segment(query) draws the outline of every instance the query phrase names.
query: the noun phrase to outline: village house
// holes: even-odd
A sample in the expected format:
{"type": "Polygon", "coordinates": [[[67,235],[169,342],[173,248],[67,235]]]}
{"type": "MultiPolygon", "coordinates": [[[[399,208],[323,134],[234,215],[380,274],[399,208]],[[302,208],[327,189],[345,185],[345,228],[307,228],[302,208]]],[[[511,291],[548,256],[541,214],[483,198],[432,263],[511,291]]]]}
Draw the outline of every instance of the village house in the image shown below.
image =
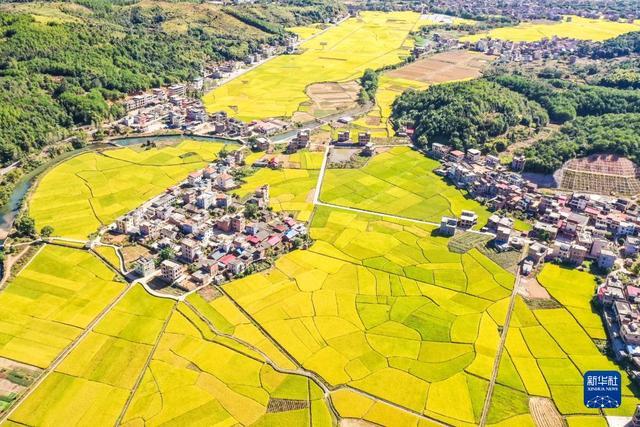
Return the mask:
{"type": "Polygon", "coordinates": [[[150,276],[152,274],[156,271],[155,263],[153,259],[149,257],[140,257],[136,260],[134,270],[139,276],[144,277],[150,276]]]}

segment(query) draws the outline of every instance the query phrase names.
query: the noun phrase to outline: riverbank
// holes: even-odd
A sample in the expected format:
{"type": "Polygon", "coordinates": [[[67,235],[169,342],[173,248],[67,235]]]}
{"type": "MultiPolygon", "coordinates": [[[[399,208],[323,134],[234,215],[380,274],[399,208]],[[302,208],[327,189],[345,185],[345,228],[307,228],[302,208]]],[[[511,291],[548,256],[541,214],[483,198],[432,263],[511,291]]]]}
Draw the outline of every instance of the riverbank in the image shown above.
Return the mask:
{"type": "Polygon", "coordinates": [[[0,248],[4,243],[12,229],[14,221],[25,205],[24,201],[28,199],[28,194],[38,181],[40,176],[62,162],[78,155],[91,151],[133,146],[151,142],[161,142],[165,143],[172,142],[178,143],[186,139],[205,142],[221,142],[233,144],[243,144],[242,140],[230,138],[201,135],[193,135],[177,132],[143,135],[138,135],[130,137],[116,137],[101,141],[95,141],[82,148],[65,152],[33,169],[21,177],[15,186],[7,203],[0,208],[0,248]]]}

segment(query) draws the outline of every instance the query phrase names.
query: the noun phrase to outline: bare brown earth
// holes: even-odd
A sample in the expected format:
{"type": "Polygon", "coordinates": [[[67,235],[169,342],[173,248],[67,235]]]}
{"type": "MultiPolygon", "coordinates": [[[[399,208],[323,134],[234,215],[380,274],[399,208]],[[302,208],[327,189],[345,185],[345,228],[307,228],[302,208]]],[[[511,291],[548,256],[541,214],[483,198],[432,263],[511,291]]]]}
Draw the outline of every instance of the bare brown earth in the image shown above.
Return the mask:
{"type": "Polygon", "coordinates": [[[640,169],[630,160],[624,157],[610,154],[595,154],[587,157],[572,159],[565,163],[558,173],[560,187],[568,190],[608,195],[634,195],[640,193],[640,169]]]}
{"type": "Polygon", "coordinates": [[[135,261],[141,256],[148,256],[150,252],[145,247],[138,245],[134,245],[132,246],[126,246],[122,247],[121,251],[123,255],[125,263],[125,268],[130,269],[134,261],[135,261]]]}
{"type": "Polygon", "coordinates": [[[451,51],[437,54],[414,62],[396,70],[392,71],[387,74],[390,77],[406,79],[428,83],[442,83],[451,81],[471,79],[479,77],[482,71],[494,58],[480,53],[467,51],[451,51]]]}
{"type": "Polygon", "coordinates": [[[551,399],[539,397],[531,397],[529,400],[529,409],[532,416],[537,427],[564,427],[564,422],[551,399]]]}
{"type": "Polygon", "coordinates": [[[521,277],[521,282],[520,293],[525,297],[531,299],[544,299],[548,300],[552,298],[547,291],[538,281],[535,277],[521,277]]]}
{"type": "Polygon", "coordinates": [[[339,83],[331,82],[313,84],[307,87],[306,92],[310,99],[310,101],[307,113],[312,116],[320,115],[325,116],[356,107],[358,95],[361,86],[355,81],[339,83]]]}
{"type": "Polygon", "coordinates": [[[342,418],[339,423],[339,427],[368,427],[375,426],[377,425],[361,419],[347,418],[342,418]]]}

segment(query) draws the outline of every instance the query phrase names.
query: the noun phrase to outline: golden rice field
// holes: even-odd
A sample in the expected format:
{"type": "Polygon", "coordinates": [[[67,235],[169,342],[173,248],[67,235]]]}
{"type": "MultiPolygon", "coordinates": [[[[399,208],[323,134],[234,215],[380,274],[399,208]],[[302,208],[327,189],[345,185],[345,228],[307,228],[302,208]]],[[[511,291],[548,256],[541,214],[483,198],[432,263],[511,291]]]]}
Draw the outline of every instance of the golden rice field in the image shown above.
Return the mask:
{"type": "Polygon", "coordinates": [[[262,168],[253,175],[247,178],[245,183],[238,189],[234,191],[242,197],[252,194],[256,189],[265,184],[270,184],[270,204],[276,212],[283,212],[292,213],[298,219],[302,221],[307,221],[310,217],[313,210],[313,196],[315,189],[319,172],[318,170],[298,169],[279,169],[275,170],[267,168],[262,168]]]}
{"type": "MultiPolygon", "coordinates": [[[[270,184],[272,208],[311,222],[309,233],[315,242],[309,250],[292,252],[277,259],[272,269],[223,285],[224,294],[209,300],[196,293],[179,303],[154,297],[135,284],[10,416],[7,425],[321,425],[336,425],[338,417],[359,419],[379,425],[476,425],[480,419],[515,277],[474,248],[464,253],[450,252],[447,239],[436,235],[434,226],[379,217],[378,212],[438,223],[442,215],[458,215],[467,208],[479,214],[479,225],[485,224],[490,213],[432,172],[439,164],[404,146],[374,156],[362,169],[329,169],[323,179],[321,201],[371,211],[370,215],[312,205],[323,154],[302,151],[286,158],[288,169],[258,169],[235,193],[244,198],[261,185],[270,184]],[[330,386],[331,406],[318,383],[301,374],[304,369],[315,373],[330,386]]],[[[532,309],[517,297],[487,420],[489,426],[535,426],[529,407],[529,397],[550,398],[570,427],[604,425],[603,415],[582,406],[582,373],[594,369],[619,369],[598,350],[593,340],[606,338],[600,318],[589,305],[595,283],[592,275],[547,264],[538,280],[564,308],[532,309]]],[[[411,48],[410,31],[426,23],[418,14],[364,12],[302,44],[303,54],[277,57],[206,95],[207,108],[247,119],[291,115],[306,100],[305,87],[316,82],[354,80],[365,70],[398,62],[411,48]]],[[[56,235],[83,238],[212,161],[224,145],[184,141],[176,146],[140,151],[126,148],[79,155],[53,168],[39,182],[28,204],[37,226],[52,225],[56,235]]],[[[47,245],[0,295],[0,356],[46,368],[125,288],[99,258],[87,251],[47,245]]],[[[574,18],[571,22],[524,25],[491,31],[496,37],[531,40],[552,34],[579,34],[597,40],[612,37],[635,26],[574,18]]],[[[382,74],[374,110],[352,125],[385,139],[392,134],[388,121],[392,101],[407,88],[424,88],[428,83],[382,74]]],[[[638,402],[625,373],[623,406],[604,415],[630,415],[638,402]]],[[[99,247],[94,250],[115,266],[120,262],[113,248],[99,247]]],[[[316,33],[316,28],[300,27],[291,29],[305,39],[316,33]]]]}
{"type": "Polygon", "coordinates": [[[171,312],[174,302],[166,299],[155,298],[147,294],[138,284],[132,288],[63,361],[18,408],[11,416],[10,421],[26,425],[115,425],[139,375],[145,367],[155,342],[171,312]]]}
{"type": "Polygon", "coordinates": [[[142,151],[137,151],[127,148],[81,154],[56,166],[42,177],[29,200],[29,212],[36,222],[38,229],[46,225],[51,225],[54,229],[54,235],[82,239],[95,232],[103,225],[109,224],[119,216],[129,211],[185,178],[189,172],[202,168],[209,162],[213,160],[224,145],[220,143],[184,141],[177,145],[142,151]]]}
{"type": "Polygon", "coordinates": [[[302,53],[298,55],[285,55],[273,58],[267,62],[206,94],[203,99],[208,111],[225,111],[232,116],[247,121],[272,117],[288,117],[298,110],[301,103],[310,100],[304,91],[308,85],[320,82],[338,82],[358,79],[367,68],[377,69],[383,66],[400,62],[408,54],[413,42],[408,36],[410,31],[426,23],[419,14],[411,12],[362,12],[359,17],[349,19],[301,45],[302,53]]]}
{"type": "Polygon", "coordinates": [[[113,268],[120,270],[120,259],[115,248],[110,246],[97,246],[92,249],[100,256],[113,268]]]}
{"type": "Polygon", "coordinates": [[[544,23],[537,23],[525,22],[513,27],[496,28],[488,32],[462,37],[460,41],[469,41],[473,42],[488,37],[516,42],[525,41],[536,41],[543,38],[562,37],[572,38],[583,40],[601,41],[613,38],[629,32],[640,31],[640,22],[629,23],[625,22],[614,22],[601,19],[593,19],[570,16],[560,22],[544,23]]]}
{"type": "Polygon", "coordinates": [[[327,169],[324,179],[320,198],[323,202],[412,218],[429,221],[439,222],[443,215],[459,215],[462,210],[473,210],[479,215],[478,224],[485,225],[490,214],[486,209],[472,199],[467,199],[463,193],[432,172],[440,165],[437,161],[430,159],[408,147],[396,147],[371,159],[362,169],[327,169]]]}
{"type": "Polygon", "coordinates": [[[392,77],[382,74],[379,79],[379,86],[375,98],[375,108],[362,117],[351,123],[351,127],[353,131],[367,131],[371,132],[373,138],[388,138],[392,136],[394,132],[390,119],[392,111],[392,105],[396,98],[400,96],[405,90],[410,89],[422,90],[428,87],[428,83],[407,79],[392,77]]]}
{"type": "MultiPolygon", "coordinates": [[[[571,308],[543,309],[530,310],[518,296],[516,308],[512,317],[498,378],[501,383],[525,392],[530,396],[546,397],[552,399],[560,414],[566,417],[570,425],[606,425],[598,410],[585,408],[582,401],[583,374],[589,370],[620,370],[614,363],[601,353],[594,343],[584,326],[572,314],[571,308]],[[517,383],[512,382],[514,377],[519,379],[517,383]]],[[[623,385],[623,400],[621,408],[604,410],[605,415],[630,416],[640,401],[634,394],[634,388],[631,384],[626,373],[622,371],[623,385]]],[[[493,401],[490,407],[491,413],[501,413],[501,403],[493,401]]]]}
{"type": "Polygon", "coordinates": [[[123,284],[114,281],[114,273],[109,269],[95,256],[85,251],[58,246],[46,245],[35,257],[0,294],[0,356],[44,368],[48,366],[87,326],[124,288],[123,284]]]}
{"type": "Polygon", "coordinates": [[[315,25],[302,26],[290,27],[286,29],[294,33],[298,36],[300,40],[305,40],[315,35],[324,29],[322,27],[323,24],[313,24],[315,25]]]}
{"type": "MultiPolygon", "coordinates": [[[[432,236],[433,227],[384,221],[377,216],[363,215],[327,208],[318,208],[315,213],[310,233],[316,242],[310,250],[293,252],[277,260],[275,270],[232,282],[224,288],[259,324],[303,366],[318,373],[333,385],[346,385],[383,398],[430,417],[457,423],[473,423],[478,421],[499,338],[497,323],[502,322],[514,277],[473,249],[464,255],[448,252],[446,239],[432,236]],[[452,392],[460,402],[454,410],[449,403],[452,392]]],[[[525,394],[504,389],[512,402],[521,402],[525,394]]],[[[505,413],[496,422],[512,417],[512,413],[505,413]]]]}
{"type": "Polygon", "coordinates": [[[217,334],[189,307],[182,305],[173,315],[146,370],[141,384],[123,418],[123,425],[253,425],[257,426],[294,425],[309,425],[313,419],[313,425],[332,426],[332,418],[320,388],[306,377],[278,372],[256,353],[249,351],[235,342],[217,334]]]}

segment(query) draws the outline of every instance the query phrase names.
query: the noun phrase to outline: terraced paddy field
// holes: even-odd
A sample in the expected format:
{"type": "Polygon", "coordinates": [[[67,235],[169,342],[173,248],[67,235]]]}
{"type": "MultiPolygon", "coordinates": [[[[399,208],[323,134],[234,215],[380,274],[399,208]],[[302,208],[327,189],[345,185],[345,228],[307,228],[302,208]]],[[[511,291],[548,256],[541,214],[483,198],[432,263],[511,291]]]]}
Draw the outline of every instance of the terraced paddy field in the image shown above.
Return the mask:
{"type": "Polygon", "coordinates": [[[562,22],[537,23],[525,22],[513,27],[496,28],[488,32],[462,37],[460,41],[469,41],[473,42],[488,37],[516,42],[525,41],[535,41],[545,38],[551,38],[554,36],[572,38],[584,40],[600,41],[610,39],[629,32],[640,31],[640,22],[629,23],[625,22],[614,22],[601,19],[591,19],[573,16],[565,17],[562,22]]]}
{"type": "Polygon", "coordinates": [[[59,246],[46,245],[35,257],[0,294],[0,356],[39,367],[46,368],[82,331],[124,288],[124,284],[114,281],[114,273],[96,257],[88,252],[59,246]]]}
{"type": "Polygon", "coordinates": [[[397,147],[376,156],[364,167],[359,169],[329,169],[325,174],[320,198],[323,202],[429,221],[439,222],[443,215],[459,215],[462,210],[473,210],[479,215],[478,224],[484,225],[490,215],[488,211],[474,200],[465,198],[464,194],[453,186],[448,184],[432,171],[440,165],[436,160],[430,159],[408,147],[397,147]]]}
{"type": "Polygon", "coordinates": [[[332,426],[332,416],[325,402],[322,390],[305,376],[277,372],[257,353],[251,351],[231,340],[216,334],[196,313],[186,306],[181,306],[173,315],[123,420],[123,425],[253,425],[258,426],[281,425],[309,425],[332,426]]]}
{"type": "MultiPolygon", "coordinates": [[[[499,338],[496,319],[502,323],[514,277],[473,249],[464,255],[448,252],[446,239],[432,236],[433,227],[384,221],[373,215],[362,215],[321,207],[315,213],[310,233],[316,241],[310,250],[293,252],[277,260],[275,270],[225,284],[225,291],[253,317],[302,366],[317,373],[332,385],[346,385],[434,418],[459,423],[473,423],[478,421],[499,338]],[[452,409],[450,402],[452,392],[461,404],[452,409]]],[[[510,399],[525,398],[524,394],[504,390],[510,399]]],[[[504,420],[512,415],[504,413],[504,420]]]]}
{"type": "MultiPolygon", "coordinates": [[[[571,308],[541,309],[530,309],[518,298],[509,331],[498,378],[500,383],[525,392],[530,396],[546,397],[552,399],[560,414],[566,418],[570,426],[597,425],[607,425],[599,410],[585,408],[582,401],[583,374],[589,370],[620,370],[615,364],[600,352],[583,325],[572,315],[571,308]]],[[[634,394],[635,390],[625,373],[621,372],[623,380],[623,397],[622,407],[615,409],[604,409],[604,415],[630,416],[640,401],[634,394]]],[[[504,406],[493,401],[490,407],[490,414],[500,414],[504,406]]],[[[523,414],[527,409],[523,407],[519,409],[523,414]]],[[[577,282],[570,282],[573,286],[577,282]]]]}
{"type": "Polygon", "coordinates": [[[147,294],[138,284],[132,288],[63,361],[18,408],[10,417],[10,421],[26,425],[115,425],[140,373],[145,367],[153,347],[171,312],[174,302],[166,299],[155,298],[147,294]]]}
{"type": "Polygon", "coordinates": [[[206,94],[203,99],[208,111],[225,111],[232,116],[247,121],[272,117],[289,117],[301,108],[299,104],[310,100],[304,90],[311,84],[321,82],[341,82],[360,78],[366,68],[374,69],[399,62],[408,55],[413,43],[412,39],[408,38],[409,32],[428,22],[421,19],[420,14],[409,12],[362,12],[358,18],[351,18],[299,46],[303,52],[298,55],[285,55],[277,57],[206,94]]]}
{"type": "Polygon", "coordinates": [[[125,148],[81,154],[60,164],[44,175],[38,184],[29,200],[29,213],[36,221],[38,229],[46,225],[54,226],[54,235],[83,239],[98,230],[100,226],[110,223],[119,216],[131,210],[185,178],[189,172],[202,168],[209,162],[213,160],[224,145],[219,143],[184,141],[177,145],[141,151],[125,148]]]}

